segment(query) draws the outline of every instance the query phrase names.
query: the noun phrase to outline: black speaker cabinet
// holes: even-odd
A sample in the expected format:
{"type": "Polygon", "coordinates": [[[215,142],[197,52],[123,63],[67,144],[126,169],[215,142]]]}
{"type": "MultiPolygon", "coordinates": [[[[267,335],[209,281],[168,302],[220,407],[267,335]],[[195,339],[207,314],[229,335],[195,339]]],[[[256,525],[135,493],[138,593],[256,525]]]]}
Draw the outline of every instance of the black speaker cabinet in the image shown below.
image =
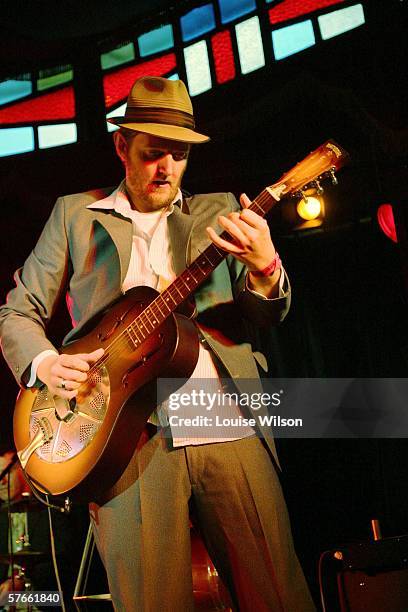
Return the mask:
{"type": "Polygon", "coordinates": [[[392,538],[388,538],[374,542],[353,544],[324,554],[325,568],[321,573],[321,586],[326,609],[326,612],[408,612],[408,535],[392,538]]]}

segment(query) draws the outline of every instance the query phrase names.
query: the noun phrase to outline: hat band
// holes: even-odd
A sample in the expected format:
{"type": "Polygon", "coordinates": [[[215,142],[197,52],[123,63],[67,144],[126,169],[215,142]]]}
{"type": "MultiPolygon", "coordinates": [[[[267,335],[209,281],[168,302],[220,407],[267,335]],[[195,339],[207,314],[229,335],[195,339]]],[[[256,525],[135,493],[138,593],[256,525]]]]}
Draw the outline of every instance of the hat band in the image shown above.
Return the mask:
{"type": "Polygon", "coordinates": [[[125,114],[126,121],[131,121],[143,123],[154,123],[174,125],[186,128],[194,129],[195,124],[193,116],[185,112],[173,109],[153,108],[147,108],[127,107],[125,114]]]}

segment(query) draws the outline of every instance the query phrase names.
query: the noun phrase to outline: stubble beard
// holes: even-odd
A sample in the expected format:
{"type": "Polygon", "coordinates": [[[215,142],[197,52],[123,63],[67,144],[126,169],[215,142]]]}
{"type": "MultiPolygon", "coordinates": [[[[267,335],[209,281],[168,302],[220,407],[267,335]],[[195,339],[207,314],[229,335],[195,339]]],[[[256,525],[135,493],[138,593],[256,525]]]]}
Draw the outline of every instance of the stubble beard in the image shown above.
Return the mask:
{"type": "Polygon", "coordinates": [[[171,204],[175,198],[181,182],[181,176],[177,183],[170,185],[170,189],[165,192],[161,192],[161,188],[157,188],[149,191],[148,187],[144,186],[137,176],[127,176],[126,181],[126,188],[133,207],[141,212],[151,212],[165,208],[171,204]]]}

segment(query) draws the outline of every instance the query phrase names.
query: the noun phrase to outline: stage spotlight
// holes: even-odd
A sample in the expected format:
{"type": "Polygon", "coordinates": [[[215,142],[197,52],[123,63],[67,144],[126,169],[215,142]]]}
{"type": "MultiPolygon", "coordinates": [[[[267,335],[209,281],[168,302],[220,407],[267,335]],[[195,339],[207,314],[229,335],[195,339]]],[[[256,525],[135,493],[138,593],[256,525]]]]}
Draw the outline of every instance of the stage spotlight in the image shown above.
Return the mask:
{"type": "Polygon", "coordinates": [[[301,198],[297,205],[296,209],[299,216],[304,220],[309,221],[318,218],[321,212],[322,208],[320,200],[318,197],[310,196],[305,196],[305,198],[301,198]]]}
{"type": "Polygon", "coordinates": [[[377,219],[380,226],[385,235],[396,243],[398,242],[393,211],[392,205],[388,203],[379,206],[377,213],[377,219]]]}
{"type": "Polygon", "coordinates": [[[294,203],[292,215],[291,224],[293,230],[304,230],[321,227],[325,216],[325,203],[322,194],[322,189],[320,192],[315,188],[311,188],[303,192],[303,195],[294,203]]]}

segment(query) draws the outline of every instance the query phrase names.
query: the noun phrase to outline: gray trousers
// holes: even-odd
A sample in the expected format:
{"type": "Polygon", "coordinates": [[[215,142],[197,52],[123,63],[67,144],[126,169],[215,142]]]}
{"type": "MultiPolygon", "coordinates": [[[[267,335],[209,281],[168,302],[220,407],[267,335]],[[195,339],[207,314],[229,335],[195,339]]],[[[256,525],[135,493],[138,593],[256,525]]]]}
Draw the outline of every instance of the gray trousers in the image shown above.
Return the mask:
{"type": "Polygon", "coordinates": [[[288,515],[277,474],[267,451],[257,436],[241,440],[172,449],[171,442],[158,434],[151,438],[147,434],[141,440],[129,466],[104,501],[90,506],[96,543],[107,572],[109,585],[115,610],[126,612],[189,612],[194,610],[192,582],[189,514],[189,500],[193,500],[196,516],[208,550],[219,574],[230,591],[236,610],[264,612],[308,612],[314,609],[293,545],[288,515]]]}

